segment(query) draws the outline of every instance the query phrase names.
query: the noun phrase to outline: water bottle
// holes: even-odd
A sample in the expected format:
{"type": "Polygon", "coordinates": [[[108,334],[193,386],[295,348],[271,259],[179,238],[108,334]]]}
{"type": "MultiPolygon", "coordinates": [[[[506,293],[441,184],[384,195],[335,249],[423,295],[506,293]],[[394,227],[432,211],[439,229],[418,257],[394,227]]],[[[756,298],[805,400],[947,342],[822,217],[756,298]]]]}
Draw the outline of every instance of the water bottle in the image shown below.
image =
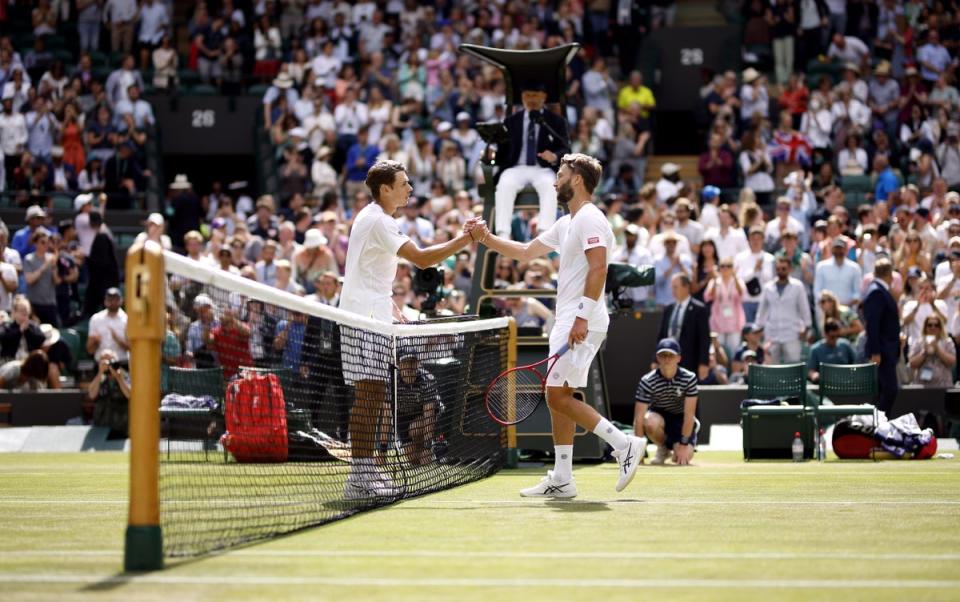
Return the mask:
{"type": "Polygon", "coordinates": [[[826,440],[824,434],[824,429],[821,428],[819,431],[818,444],[818,459],[820,462],[824,462],[827,456],[827,451],[826,440]]]}
{"type": "Polygon", "coordinates": [[[804,458],[804,445],[799,432],[796,432],[792,444],[792,458],[794,462],[802,462],[804,458]]]}

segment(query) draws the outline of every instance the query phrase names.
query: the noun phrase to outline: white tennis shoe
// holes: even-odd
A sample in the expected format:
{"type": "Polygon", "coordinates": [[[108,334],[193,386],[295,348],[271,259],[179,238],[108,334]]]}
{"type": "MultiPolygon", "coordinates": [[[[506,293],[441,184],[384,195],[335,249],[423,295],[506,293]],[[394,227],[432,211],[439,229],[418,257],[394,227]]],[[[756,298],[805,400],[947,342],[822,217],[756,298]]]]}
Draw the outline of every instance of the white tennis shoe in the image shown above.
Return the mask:
{"type": "Polygon", "coordinates": [[[520,491],[520,495],[524,497],[555,498],[574,498],[577,494],[577,489],[573,476],[568,482],[562,483],[556,482],[553,478],[553,472],[551,469],[547,474],[537,485],[520,491]]]}
{"type": "Polygon", "coordinates": [[[616,450],[612,453],[613,457],[617,459],[619,476],[615,491],[620,492],[627,487],[634,477],[638,467],[642,461],[646,445],[646,439],[634,436],[628,436],[628,446],[621,450],[616,450]]]}
{"type": "Polygon", "coordinates": [[[377,476],[357,473],[351,473],[346,480],[344,488],[344,499],[351,501],[362,500],[376,498],[393,498],[400,494],[400,491],[396,484],[387,477],[381,475],[377,476]]]}

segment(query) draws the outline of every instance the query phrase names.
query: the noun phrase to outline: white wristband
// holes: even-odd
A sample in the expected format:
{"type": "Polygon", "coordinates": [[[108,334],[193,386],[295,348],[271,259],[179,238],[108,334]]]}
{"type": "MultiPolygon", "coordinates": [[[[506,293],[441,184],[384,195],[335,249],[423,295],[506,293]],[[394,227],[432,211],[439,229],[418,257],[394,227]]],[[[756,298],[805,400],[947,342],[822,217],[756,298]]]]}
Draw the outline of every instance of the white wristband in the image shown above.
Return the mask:
{"type": "Polygon", "coordinates": [[[576,316],[583,319],[588,320],[593,314],[594,309],[597,303],[597,301],[586,296],[582,296],[578,304],[577,309],[576,316]]]}

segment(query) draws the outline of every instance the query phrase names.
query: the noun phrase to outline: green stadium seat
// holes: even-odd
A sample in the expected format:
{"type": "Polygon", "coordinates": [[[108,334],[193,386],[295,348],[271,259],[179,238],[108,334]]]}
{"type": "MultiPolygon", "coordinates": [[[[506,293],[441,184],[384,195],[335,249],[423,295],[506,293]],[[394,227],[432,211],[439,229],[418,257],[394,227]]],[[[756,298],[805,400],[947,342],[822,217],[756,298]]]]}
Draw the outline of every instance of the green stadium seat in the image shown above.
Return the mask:
{"type": "Polygon", "coordinates": [[[121,64],[126,53],[117,51],[119,52],[112,52],[109,56],[109,63],[112,67],[116,68],[120,67],[121,64]]]}
{"type": "Polygon", "coordinates": [[[52,34],[45,37],[45,45],[47,49],[52,51],[66,48],[66,40],[64,36],[56,34],[52,34]]]}
{"type": "Polygon", "coordinates": [[[873,404],[879,394],[878,384],[877,365],[873,363],[851,365],[821,364],[820,371],[819,397],[812,396],[815,424],[817,429],[825,423],[833,423],[837,418],[853,415],[872,415],[876,420],[877,410],[873,404]],[[841,398],[867,400],[869,403],[853,404],[835,404],[831,398],[841,398]]]}
{"type": "Polygon", "coordinates": [[[266,93],[269,88],[269,85],[263,84],[258,84],[250,86],[246,89],[247,95],[254,96],[262,96],[266,93]]]}
{"type": "Polygon", "coordinates": [[[101,66],[105,67],[109,65],[109,57],[105,53],[98,51],[92,51],[89,53],[94,67],[101,66]]]}
{"type": "Polygon", "coordinates": [[[179,392],[197,396],[208,395],[219,402],[224,400],[226,386],[224,380],[222,368],[185,368],[171,367],[169,371],[168,389],[172,392],[179,392]]]}
{"type": "Polygon", "coordinates": [[[71,195],[63,194],[54,194],[52,198],[53,209],[60,211],[73,211],[73,198],[71,195]]]}
{"type": "Polygon", "coordinates": [[[72,359],[71,363],[66,369],[75,374],[77,365],[83,350],[80,334],[72,328],[60,329],[60,334],[61,338],[70,350],[72,359]]]}
{"type": "Polygon", "coordinates": [[[751,365],[747,377],[747,399],[778,399],[797,400],[795,405],[754,406],[741,409],[744,458],[749,461],[753,455],[763,449],[784,448],[791,428],[800,431],[805,441],[812,440],[812,409],[807,407],[806,368],[803,363],[771,366],[759,365],[751,365]],[[769,435],[771,431],[779,434],[772,440],[769,435]],[[788,432],[785,436],[781,431],[788,432]]]}
{"type": "Polygon", "coordinates": [[[846,192],[844,196],[844,206],[851,214],[851,216],[855,216],[858,207],[866,202],[866,193],[855,191],[846,192]]]}
{"type": "Polygon", "coordinates": [[[197,96],[214,96],[219,94],[219,90],[215,86],[208,84],[204,84],[197,84],[190,87],[186,90],[186,94],[197,96]]]}
{"type": "Polygon", "coordinates": [[[64,63],[65,67],[69,67],[74,60],[74,55],[71,51],[64,49],[58,49],[53,51],[55,59],[60,61],[64,63]]]}
{"type": "Polygon", "coordinates": [[[871,177],[867,175],[861,176],[852,176],[848,175],[841,178],[841,188],[845,193],[852,192],[873,192],[874,189],[871,177]]]}
{"type": "Polygon", "coordinates": [[[200,83],[200,78],[198,73],[194,71],[186,69],[182,69],[178,71],[178,75],[180,86],[184,88],[189,88],[199,83],[200,83]]]}

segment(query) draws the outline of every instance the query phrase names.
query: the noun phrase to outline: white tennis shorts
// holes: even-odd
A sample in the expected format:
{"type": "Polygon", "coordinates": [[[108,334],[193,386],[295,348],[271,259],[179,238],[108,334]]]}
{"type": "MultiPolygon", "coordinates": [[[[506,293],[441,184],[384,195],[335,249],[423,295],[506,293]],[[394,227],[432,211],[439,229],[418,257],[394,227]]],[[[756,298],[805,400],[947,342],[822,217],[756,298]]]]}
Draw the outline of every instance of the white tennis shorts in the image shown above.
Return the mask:
{"type": "MultiPolygon", "coordinates": [[[[601,331],[588,331],[586,343],[594,347],[592,354],[576,353],[577,346],[573,347],[558,359],[547,378],[547,386],[568,386],[574,388],[581,388],[587,385],[589,370],[593,360],[606,337],[606,333],[601,331]]],[[[549,357],[553,356],[567,342],[570,331],[569,327],[555,327],[551,333],[549,343],[549,357]]]]}
{"type": "Polygon", "coordinates": [[[379,335],[371,336],[368,332],[361,329],[341,325],[341,356],[344,375],[344,380],[347,385],[353,385],[358,381],[369,381],[390,382],[390,366],[393,362],[392,350],[385,338],[379,335]]]}

